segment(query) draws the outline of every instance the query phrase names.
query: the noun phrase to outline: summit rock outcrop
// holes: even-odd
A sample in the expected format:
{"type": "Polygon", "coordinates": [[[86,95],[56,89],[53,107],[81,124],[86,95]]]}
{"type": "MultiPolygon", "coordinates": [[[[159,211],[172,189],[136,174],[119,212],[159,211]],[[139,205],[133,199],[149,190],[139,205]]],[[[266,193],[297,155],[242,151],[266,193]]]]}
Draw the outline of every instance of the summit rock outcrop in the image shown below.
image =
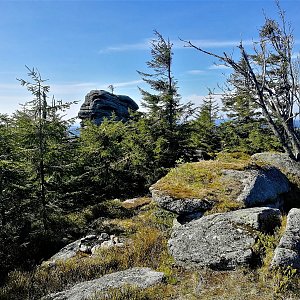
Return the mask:
{"type": "Polygon", "coordinates": [[[92,90],[85,96],[85,100],[80,109],[78,116],[82,121],[89,120],[93,121],[97,125],[101,124],[105,118],[110,118],[114,114],[117,119],[124,121],[128,120],[130,110],[135,111],[139,108],[137,104],[129,96],[123,95],[116,95],[106,91],[102,90],[92,90]]]}

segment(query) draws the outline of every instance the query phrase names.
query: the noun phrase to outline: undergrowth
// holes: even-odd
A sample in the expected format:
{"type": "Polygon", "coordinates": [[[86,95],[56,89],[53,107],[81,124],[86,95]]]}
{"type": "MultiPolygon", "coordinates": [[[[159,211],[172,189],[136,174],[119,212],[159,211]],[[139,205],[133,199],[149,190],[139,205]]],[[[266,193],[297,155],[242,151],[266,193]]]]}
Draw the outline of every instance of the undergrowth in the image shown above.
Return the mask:
{"type": "Polygon", "coordinates": [[[77,256],[66,261],[60,261],[53,265],[46,265],[38,267],[35,271],[29,272],[25,272],[15,271],[10,273],[6,284],[0,292],[0,299],[39,299],[44,295],[57,291],[63,290],[65,287],[81,281],[90,280],[106,274],[134,267],[149,267],[156,270],[165,270],[168,282],[173,282],[171,267],[173,261],[167,250],[167,242],[169,235],[169,230],[173,215],[169,213],[161,212],[154,206],[150,205],[148,210],[132,218],[133,220],[133,227],[131,231],[130,239],[124,247],[116,247],[108,249],[100,249],[95,255],[91,256],[84,254],[78,254],[77,256]]]}
{"type": "MultiPolygon", "coordinates": [[[[174,214],[158,208],[155,204],[151,203],[141,207],[137,205],[138,213],[128,212],[122,209],[118,210],[116,201],[109,210],[110,205],[106,205],[105,213],[109,216],[105,221],[108,226],[118,226],[127,240],[124,247],[101,249],[94,255],[79,254],[75,257],[67,260],[58,262],[54,265],[39,266],[33,272],[25,272],[15,271],[10,273],[6,284],[0,291],[0,300],[32,300],[39,299],[43,296],[50,293],[60,291],[78,282],[94,279],[106,274],[134,267],[148,267],[165,273],[165,282],[154,287],[142,289],[132,286],[127,286],[115,289],[111,289],[106,292],[93,295],[89,300],[102,300],[106,299],[117,300],[125,299],[136,300],[157,300],[170,299],[193,300],[201,299],[210,300],[236,300],[245,299],[249,300],[300,299],[300,277],[293,268],[285,268],[269,269],[275,248],[285,229],[286,217],[283,217],[282,226],[276,230],[274,234],[259,234],[257,242],[253,250],[261,258],[262,264],[256,269],[240,268],[233,271],[215,271],[207,269],[192,269],[186,270],[175,265],[174,261],[168,251],[167,242],[170,236],[174,214]]],[[[83,212],[84,217],[89,217],[93,214],[101,217],[100,206],[83,212]]],[[[82,222],[82,216],[78,213],[68,217],[76,223],[82,222]]]]}

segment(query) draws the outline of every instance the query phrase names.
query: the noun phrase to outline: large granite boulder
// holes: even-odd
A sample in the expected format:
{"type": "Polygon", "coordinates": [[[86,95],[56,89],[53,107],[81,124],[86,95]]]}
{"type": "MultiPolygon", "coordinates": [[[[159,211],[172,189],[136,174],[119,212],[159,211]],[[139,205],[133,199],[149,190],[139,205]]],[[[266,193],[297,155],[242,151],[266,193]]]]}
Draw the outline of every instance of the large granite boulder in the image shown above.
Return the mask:
{"type": "Polygon", "coordinates": [[[135,111],[139,108],[137,104],[129,97],[124,95],[116,95],[103,90],[92,90],[85,96],[85,100],[80,109],[78,116],[84,123],[84,120],[92,120],[96,124],[101,124],[104,118],[109,118],[112,116],[113,112],[118,120],[126,121],[129,116],[129,110],[135,111]]]}
{"type": "Polygon", "coordinates": [[[229,270],[234,269],[238,266],[251,266],[257,263],[257,257],[253,249],[258,237],[258,232],[272,232],[281,222],[281,214],[278,209],[263,207],[256,207],[239,210],[231,212],[209,215],[180,226],[174,227],[172,235],[168,243],[170,252],[178,265],[186,267],[208,267],[215,270],[229,270]]]}
{"type": "Polygon", "coordinates": [[[295,161],[289,157],[286,153],[265,152],[261,153],[257,153],[251,156],[254,161],[259,161],[267,163],[279,169],[283,172],[288,174],[292,174],[296,175],[300,177],[300,162],[295,161]]]}
{"type": "Polygon", "coordinates": [[[69,289],[61,292],[51,294],[41,299],[46,300],[83,300],[93,296],[97,293],[104,292],[111,288],[119,288],[123,286],[130,285],[135,286],[141,288],[146,288],[162,282],[164,278],[164,273],[154,271],[149,268],[133,268],[127,270],[109,274],[93,280],[79,283],[75,285],[69,289]]]}
{"type": "MultiPolygon", "coordinates": [[[[188,215],[197,212],[204,212],[211,209],[216,205],[221,205],[226,202],[236,206],[236,209],[241,208],[260,206],[267,206],[281,208],[282,204],[281,194],[286,193],[290,190],[289,180],[276,168],[268,166],[262,167],[254,165],[241,170],[235,169],[223,169],[221,164],[216,176],[212,178],[209,167],[209,162],[203,163],[203,168],[201,163],[194,163],[199,169],[199,174],[205,168],[207,168],[207,179],[200,175],[200,179],[205,183],[198,182],[202,187],[198,192],[194,192],[198,186],[197,171],[192,174],[191,179],[184,179],[188,176],[184,173],[177,172],[176,179],[168,174],[166,177],[161,179],[150,188],[153,200],[161,207],[165,209],[176,213],[180,215],[188,215]],[[189,193],[195,196],[182,197],[181,190],[186,189],[190,184],[189,193]],[[183,184],[178,188],[181,175],[183,184]]],[[[212,161],[214,167],[219,163],[212,161]]]]}
{"type": "Polygon", "coordinates": [[[252,156],[252,160],[261,162],[266,163],[273,166],[277,168],[289,178],[292,182],[295,181],[295,183],[300,185],[300,162],[295,161],[291,159],[288,155],[284,153],[279,153],[266,152],[262,153],[258,153],[252,156]]]}
{"type": "Polygon", "coordinates": [[[285,232],[280,241],[276,249],[275,250],[273,259],[271,265],[274,267],[286,267],[290,266],[296,269],[300,269],[300,209],[294,208],[288,213],[287,219],[287,223],[285,232]]]}
{"type": "Polygon", "coordinates": [[[291,186],[291,191],[285,197],[285,209],[288,210],[294,207],[300,207],[300,162],[295,161],[290,158],[287,154],[283,153],[279,153],[263,152],[265,153],[260,153],[252,155],[252,160],[259,163],[268,164],[277,168],[284,174],[285,174],[289,181],[291,186]]]}
{"type": "Polygon", "coordinates": [[[277,168],[273,167],[266,167],[261,169],[245,170],[240,171],[238,170],[224,170],[224,183],[226,184],[227,181],[235,181],[240,183],[242,188],[240,193],[237,197],[236,200],[245,204],[246,207],[251,207],[263,205],[268,203],[269,204],[278,205],[279,195],[287,192],[291,189],[289,183],[287,179],[277,168]]]}

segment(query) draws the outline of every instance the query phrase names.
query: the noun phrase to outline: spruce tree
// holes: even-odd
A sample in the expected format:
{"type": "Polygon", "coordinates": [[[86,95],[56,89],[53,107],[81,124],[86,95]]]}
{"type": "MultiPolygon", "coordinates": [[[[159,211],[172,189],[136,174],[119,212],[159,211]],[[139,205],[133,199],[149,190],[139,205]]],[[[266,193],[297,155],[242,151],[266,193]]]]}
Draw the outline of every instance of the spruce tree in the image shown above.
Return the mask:
{"type": "Polygon", "coordinates": [[[196,46],[188,40],[187,45],[201,52],[219,59],[222,63],[231,68],[242,78],[251,96],[251,102],[258,106],[269,127],[280,143],[285,152],[294,160],[300,160],[300,139],[294,121],[298,115],[297,111],[300,105],[299,88],[299,67],[294,63],[293,56],[293,49],[294,39],[293,34],[289,25],[286,21],[284,12],[276,1],[279,12],[279,21],[265,17],[265,22],[259,32],[259,41],[253,44],[253,50],[251,53],[247,51],[242,42],[238,46],[241,56],[240,60],[236,60],[232,55],[225,53],[221,55],[208,51],[196,46]]]}
{"type": "Polygon", "coordinates": [[[202,104],[199,108],[198,116],[193,120],[191,125],[193,130],[191,137],[192,144],[197,150],[201,150],[204,154],[208,154],[208,153],[212,154],[220,150],[220,139],[218,133],[216,121],[217,121],[218,117],[219,108],[217,103],[213,98],[210,92],[208,96],[204,99],[202,104]]]}
{"type": "Polygon", "coordinates": [[[68,129],[70,122],[63,119],[61,113],[70,107],[71,103],[64,104],[60,101],[56,102],[53,98],[49,101],[48,94],[50,90],[50,86],[45,84],[46,80],[42,79],[40,73],[36,70],[27,68],[30,81],[19,79],[20,83],[33,95],[33,99],[23,105],[22,110],[17,111],[14,115],[14,124],[18,140],[19,151],[23,154],[22,160],[26,161],[31,169],[32,175],[31,180],[33,184],[32,196],[37,202],[37,207],[40,207],[40,214],[43,227],[47,230],[49,221],[47,211],[51,205],[53,206],[58,195],[58,181],[63,173],[63,166],[68,160],[69,153],[65,151],[68,144],[68,129]]]}
{"type": "MultiPolygon", "coordinates": [[[[228,120],[221,125],[219,129],[220,134],[222,137],[222,149],[226,151],[243,151],[252,154],[258,152],[274,150],[281,150],[279,141],[270,129],[268,123],[263,116],[259,107],[254,100],[255,96],[251,90],[250,91],[244,77],[239,72],[234,71],[227,80],[228,86],[228,91],[224,94],[222,99],[223,105],[223,111],[226,113],[228,120]]],[[[243,69],[246,63],[244,59],[240,60],[239,64],[243,69]]]]}
{"type": "Polygon", "coordinates": [[[191,108],[191,104],[182,105],[180,102],[180,96],[178,92],[177,82],[173,75],[172,69],[173,65],[173,53],[172,49],[173,45],[168,38],[167,41],[158,31],[154,31],[156,38],[151,41],[151,53],[152,59],[147,62],[147,66],[153,72],[147,73],[138,71],[142,78],[150,87],[154,93],[141,89],[142,99],[142,104],[147,110],[150,129],[154,137],[161,152],[160,159],[162,164],[167,167],[172,166],[179,157],[183,155],[184,149],[187,141],[183,129],[185,125],[186,119],[190,112],[191,108]]]}

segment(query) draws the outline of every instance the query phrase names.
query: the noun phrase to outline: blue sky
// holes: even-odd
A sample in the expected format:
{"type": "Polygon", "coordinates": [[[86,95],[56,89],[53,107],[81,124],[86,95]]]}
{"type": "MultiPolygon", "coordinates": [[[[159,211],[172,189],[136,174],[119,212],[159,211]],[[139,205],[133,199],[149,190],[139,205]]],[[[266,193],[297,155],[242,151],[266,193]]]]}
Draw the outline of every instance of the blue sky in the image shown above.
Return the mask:
{"type": "MultiPolygon", "coordinates": [[[[31,99],[25,88],[20,86],[16,78],[27,78],[26,66],[37,68],[51,87],[50,95],[66,101],[78,100],[79,104],[71,109],[67,116],[76,116],[85,95],[92,89],[107,89],[108,85],[114,84],[116,94],[125,94],[131,97],[139,104],[141,97],[137,87],[146,88],[136,70],[147,72],[146,61],[151,60],[149,44],[155,29],[174,43],[174,56],[173,73],[178,82],[179,90],[183,101],[191,100],[197,104],[201,104],[201,100],[208,92],[208,88],[213,89],[218,93],[218,85],[222,85],[230,71],[214,65],[216,60],[189,48],[185,48],[179,38],[193,41],[199,46],[220,54],[224,51],[238,53],[236,46],[242,38],[246,45],[257,38],[259,29],[264,21],[264,12],[268,17],[277,18],[277,9],[274,0],[209,0],[178,1],[172,0],[158,1],[152,0],[112,1],[98,0],[71,0],[67,1],[51,0],[30,1],[24,0],[14,1],[0,0],[0,113],[10,113],[19,108],[19,104],[31,99]]],[[[281,0],[281,5],[294,29],[295,42],[295,53],[300,50],[300,0],[281,0]]]]}

